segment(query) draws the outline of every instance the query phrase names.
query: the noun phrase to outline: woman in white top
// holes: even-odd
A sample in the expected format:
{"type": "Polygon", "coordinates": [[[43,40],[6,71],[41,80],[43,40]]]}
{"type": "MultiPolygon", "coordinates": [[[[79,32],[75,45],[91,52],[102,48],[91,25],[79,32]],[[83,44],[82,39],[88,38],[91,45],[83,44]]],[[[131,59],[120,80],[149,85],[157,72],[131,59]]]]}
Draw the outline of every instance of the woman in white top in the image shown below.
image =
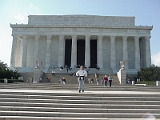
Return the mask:
{"type": "Polygon", "coordinates": [[[86,69],[85,71],[83,66],[80,66],[80,71],[79,69],[76,73],[76,76],[78,76],[79,89],[78,87],[79,93],[82,92],[80,91],[84,92],[84,83],[86,76],[87,78],[87,74],[86,69]]]}

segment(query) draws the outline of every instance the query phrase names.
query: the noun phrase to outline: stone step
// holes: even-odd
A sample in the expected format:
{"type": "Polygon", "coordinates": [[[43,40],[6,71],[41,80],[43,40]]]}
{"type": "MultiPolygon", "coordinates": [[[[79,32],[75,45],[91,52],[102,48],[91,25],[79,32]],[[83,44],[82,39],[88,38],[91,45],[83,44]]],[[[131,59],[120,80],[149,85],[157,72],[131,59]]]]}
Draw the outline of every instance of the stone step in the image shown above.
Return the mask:
{"type": "Polygon", "coordinates": [[[101,104],[97,103],[91,104],[80,104],[64,103],[46,103],[38,102],[34,103],[28,102],[1,102],[1,106],[15,106],[19,107],[17,106],[23,107],[21,106],[28,107],[50,107],[65,108],[106,108],[111,109],[109,108],[116,109],[123,109],[121,108],[126,109],[159,109],[160,105],[159,107],[159,104],[155,105],[147,105],[149,104],[143,105],[137,105],[133,104],[135,105],[128,104],[130,105],[124,104],[101,104]]]}
{"type": "Polygon", "coordinates": [[[127,120],[131,118],[135,118],[137,120],[143,117],[148,113],[149,113],[159,119],[160,118],[159,109],[160,109],[159,102],[160,99],[159,88],[155,87],[151,87],[123,86],[114,86],[111,88],[105,88],[101,86],[91,85],[86,85],[85,92],[83,93],[78,93],[77,86],[76,84],[69,84],[63,85],[47,83],[42,84],[29,84],[23,83],[25,84],[2,84],[0,95],[1,99],[1,104],[0,108],[1,114],[0,119],[9,120],[9,119],[24,120],[29,118],[34,120],[35,119],[55,119],[59,120],[68,119],[68,120],[73,119],[91,119],[100,119],[98,120],[105,119],[114,120],[128,118],[127,120]]]}
{"type": "Polygon", "coordinates": [[[19,98],[19,99],[23,98],[27,99],[25,98],[30,99],[58,99],[73,100],[131,100],[129,101],[136,100],[141,100],[146,101],[144,100],[150,101],[159,100],[159,96],[151,97],[150,96],[146,97],[128,97],[130,96],[122,97],[109,97],[111,96],[105,97],[103,97],[99,96],[101,97],[89,96],[70,96],[72,95],[64,96],[57,96],[53,95],[55,96],[47,95],[31,95],[27,94],[29,95],[21,94],[14,94],[14,97],[13,94],[2,94],[4,93],[0,94],[0,97],[3,98],[19,98]]]}
{"type": "Polygon", "coordinates": [[[120,101],[116,100],[118,101],[112,100],[103,100],[99,101],[95,100],[70,100],[54,99],[23,99],[17,98],[19,99],[13,98],[1,98],[1,102],[33,102],[31,103],[35,102],[34,103],[38,102],[45,103],[54,103],[52,102],[57,103],[66,103],[70,104],[68,103],[81,104],[95,104],[93,103],[102,104],[100,103],[105,104],[131,104],[129,105],[133,104],[136,105],[134,104],[139,105],[145,105],[149,104],[154,105],[160,104],[156,102],[158,101],[120,101]]]}
{"type": "MultiPolygon", "coordinates": [[[[136,97],[148,97],[150,96],[151,99],[148,100],[148,101],[152,101],[151,100],[152,99],[153,101],[158,99],[160,97],[157,95],[151,94],[153,95],[147,94],[142,94],[144,95],[138,94],[132,94],[133,93],[133,91],[130,96],[130,94],[119,94],[121,93],[124,91],[118,91],[119,95],[118,93],[117,95],[115,90],[114,92],[112,91],[107,91],[100,94],[92,94],[94,93],[98,93],[98,91],[94,92],[95,91],[89,91],[91,92],[86,91],[86,93],[78,93],[78,91],[76,91],[72,94],[71,95],[68,91],[68,94],[66,90],[66,93],[61,93],[58,91],[57,91],[50,93],[42,93],[44,94],[39,93],[35,93],[31,92],[27,93],[28,92],[24,93],[10,92],[5,93],[7,92],[1,92],[4,94],[11,94],[15,95],[13,94],[18,95],[16,94],[20,95],[18,94],[25,95],[29,95],[29,96],[37,94],[35,95],[43,95],[56,96],[54,97],[58,96],[62,96],[64,100],[66,96],[70,96],[72,100],[72,96],[74,96],[73,99],[74,101],[74,97],[77,97],[75,96],[79,97],[83,96],[83,97],[87,96],[85,97],[93,96],[98,98],[94,100],[100,99],[97,97],[116,97],[114,96],[119,97],[124,97],[128,98],[132,95],[135,99],[132,100],[137,100],[136,97]],[[113,93],[106,93],[108,92],[112,92],[113,93]],[[54,93],[56,92],[57,92],[58,93],[54,93]]],[[[141,99],[143,100],[147,100],[148,99],[141,99]]],[[[107,98],[105,99],[110,100],[112,99],[108,99],[107,98]]],[[[143,92],[138,92],[141,93],[143,92]]],[[[117,100],[116,98],[115,100],[117,100]]],[[[127,99],[129,100],[131,99],[127,99]]]]}
{"type": "MultiPolygon", "coordinates": [[[[156,118],[152,115],[148,114],[144,114],[141,118],[130,118],[132,117],[128,118],[106,118],[108,117],[104,118],[93,118],[92,116],[88,118],[84,118],[83,116],[83,118],[71,117],[53,117],[55,118],[51,117],[40,117],[26,116],[0,116],[1,120],[54,120],[52,119],[61,120],[145,120],[143,119],[147,118],[145,119],[150,118],[150,120],[154,119],[153,120],[156,118]]],[[[160,119],[156,119],[156,120],[160,120],[160,119]]]]}
{"type": "Polygon", "coordinates": [[[19,112],[17,111],[31,112],[29,111],[36,112],[45,112],[43,113],[50,112],[58,112],[63,113],[61,112],[76,113],[105,113],[103,114],[110,113],[132,113],[130,114],[135,113],[150,113],[155,114],[159,113],[159,109],[108,109],[100,108],[102,109],[96,108],[92,109],[94,108],[52,108],[36,107],[38,108],[34,107],[17,107],[13,106],[13,108],[11,105],[11,109],[8,105],[8,107],[4,106],[1,106],[0,109],[2,110],[0,111],[5,113],[5,111],[15,111],[19,112]]]}
{"type": "MultiPolygon", "coordinates": [[[[41,117],[70,117],[85,118],[90,118],[91,116],[95,118],[124,118],[122,117],[127,118],[140,118],[147,113],[87,113],[83,112],[83,113],[63,112],[39,112],[35,111],[37,112],[33,111],[1,111],[1,115],[4,116],[9,116],[7,115],[14,116],[26,116],[41,117]]],[[[160,118],[160,117],[159,113],[152,113],[152,116],[153,114],[156,118],[160,118]]]]}
{"type": "Polygon", "coordinates": [[[16,106],[0,106],[1,111],[31,111],[46,112],[63,112],[78,113],[127,113],[125,112],[130,113],[137,113],[135,112],[141,113],[145,113],[143,112],[148,113],[146,112],[151,113],[159,113],[159,109],[117,109],[101,108],[96,108],[96,106],[93,110],[93,108],[77,108],[79,107],[75,108],[65,108],[53,107],[55,108],[51,107],[53,108],[49,107],[26,107],[22,106],[24,107],[16,106]]]}
{"type": "MultiPolygon", "coordinates": [[[[72,89],[76,90],[78,89],[78,85],[77,84],[75,85],[68,84],[64,85],[56,84],[49,83],[51,84],[44,84],[46,85],[40,84],[33,84],[35,85],[29,84],[23,84],[25,85],[17,84],[8,85],[6,84],[1,84],[1,90],[2,88],[5,89],[22,89],[20,88],[25,89],[23,88],[28,89],[41,89],[42,91],[42,89],[46,90],[44,89],[48,90],[55,89],[55,90],[60,89],[67,89],[74,90],[72,89]],[[70,87],[71,86],[73,87],[70,87]]],[[[128,86],[112,85],[111,89],[109,86],[105,87],[101,85],[97,85],[99,86],[95,85],[91,84],[92,85],[85,85],[85,89],[88,90],[99,90],[104,91],[102,90],[121,91],[123,90],[128,91],[156,91],[154,92],[158,91],[156,92],[160,91],[160,88],[158,87],[153,87],[145,86],[147,87],[139,86],[134,86],[126,85],[128,86]]]]}
{"type": "MultiPolygon", "coordinates": [[[[7,115],[14,116],[27,116],[42,117],[71,117],[84,118],[88,117],[86,118],[90,118],[91,116],[95,118],[124,118],[122,117],[127,118],[140,118],[147,113],[143,112],[145,113],[87,113],[83,112],[81,113],[65,112],[41,112],[35,111],[37,112],[33,111],[1,111],[1,115],[4,116],[9,116],[7,115]]],[[[152,113],[152,116],[153,114],[156,118],[160,118],[160,114],[158,113],[152,113]]]]}

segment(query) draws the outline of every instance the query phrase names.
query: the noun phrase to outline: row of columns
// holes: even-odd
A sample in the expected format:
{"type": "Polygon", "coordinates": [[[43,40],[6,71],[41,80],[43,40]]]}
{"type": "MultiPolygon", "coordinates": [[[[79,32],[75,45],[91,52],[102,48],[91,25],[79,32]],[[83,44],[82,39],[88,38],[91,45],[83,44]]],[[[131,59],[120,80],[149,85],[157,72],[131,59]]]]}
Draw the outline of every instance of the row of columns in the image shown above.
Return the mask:
{"type": "MultiPolygon", "coordinates": [[[[103,36],[98,36],[97,45],[97,65],[101,68],[103,68],[103,36]]],[[[64,35],[60,35],[59,38],[58,63],[58,65],[59,67],[64,65],[64,53],[65,48],[64,39],[65,36],[64,35]]],[[[71,67],[73,67],[75,65],[77,65],[77,37],[76,35],[72,35],[72,40],[71,59],[71,67]]],[[[110,36],[111,55],[110,63],[111,67],[111,68],[116,69],[116,61],[115,44],[115,40],[116,36],[110,36]]],[[[140,69],[140,54],[139,41],[139,37],[135,36],[134,38],[135,52],[135,69],[140,69]]],[[[90,65],[90,36],[88,35],[89,36],[85,36],[85,65],[90,65]]],[[[47,35],[47,39],[46,56],[45,67],[49,67],[51,63],[50,59],[51,53],[50,54],[51,43],[51,39],[52,35],[47,35]]],[[[123,41],[123,61],[125,61],[125,68],[128,69],[128,56],[127,39],[129,37],[125,36],[124,36],[122,37],[123,41]]],[[[27,53],[27,36],[25,35],[23,35],[23,40],[22,59],[22,67],[26,67],[27,53]]],[[[13,35],[12,51],[11,56],[11,67],[14,67],[15,65],[15,56],[16,52],[15,52],[17,45],[17,36],[15,35],[13,35]]],[[[145,37],[146,42],[146,46],[145,50],[146,54],[146,67],[149,67],[151,62],[150,59],[150,41],[149,43],[150,37],[145,37]]],[[[35,36],[34,51],[34,58],[35,60],[38,59],[38,55],[39,37],[41,36],[37,35],[35,36]]]]}

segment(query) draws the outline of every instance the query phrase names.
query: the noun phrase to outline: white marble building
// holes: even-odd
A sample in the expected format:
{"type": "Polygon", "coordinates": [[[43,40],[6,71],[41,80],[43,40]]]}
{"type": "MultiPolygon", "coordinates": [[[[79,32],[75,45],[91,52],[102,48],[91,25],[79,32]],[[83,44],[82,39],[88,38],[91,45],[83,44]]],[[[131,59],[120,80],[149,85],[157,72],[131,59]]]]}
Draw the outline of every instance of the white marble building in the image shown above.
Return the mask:
{"type": "Polygon", "coordinates": [[[10,24],[12,31],[13,41],[12,45],[11,60],[10,64],[11,68],[15,68],[32,70],[35,66],[35,60],[39,60],[40,68],[47,71],[51,66],[58,67],[66,65],[73,67],[80,64],[86,65],[94,68],[97,64],[101,69],[108,69],[117,70],[120,68],[119,63],[121,61],[125,61],[125,67],[127,71],[136,71],[140,69],[140,67],[147,67],[151,65],[150,42],[151,35],[150,31],[152,30],[153,26],[135,26],[135,17],[115,16],[106,16],[84,15],[29,15],[28,20],[28,24],[10,24]]]}

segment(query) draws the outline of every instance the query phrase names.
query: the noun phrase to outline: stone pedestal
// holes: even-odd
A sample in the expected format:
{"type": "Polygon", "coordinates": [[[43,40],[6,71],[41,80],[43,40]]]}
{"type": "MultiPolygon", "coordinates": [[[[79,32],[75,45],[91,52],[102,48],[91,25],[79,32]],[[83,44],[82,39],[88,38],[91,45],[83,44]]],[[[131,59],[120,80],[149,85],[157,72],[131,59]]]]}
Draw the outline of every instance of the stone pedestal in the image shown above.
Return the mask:
{"type": "Polygon", "coordinates": [[[33,79],[33,83],[39,83],[41,77],[43,73],[39,68],[35,68],[34,70],[33,79]]]}
{"type": "Polygon", "coordinates": [[[160,86],[160,81],[156,81],[156,86],[160,86]]]}
{"type": "Polygon", "coordinates": [[[126,84],[126,70],[124,69],[120,69],[118,73],[117,71],[117,74],[120,84],[126,84]]]}

